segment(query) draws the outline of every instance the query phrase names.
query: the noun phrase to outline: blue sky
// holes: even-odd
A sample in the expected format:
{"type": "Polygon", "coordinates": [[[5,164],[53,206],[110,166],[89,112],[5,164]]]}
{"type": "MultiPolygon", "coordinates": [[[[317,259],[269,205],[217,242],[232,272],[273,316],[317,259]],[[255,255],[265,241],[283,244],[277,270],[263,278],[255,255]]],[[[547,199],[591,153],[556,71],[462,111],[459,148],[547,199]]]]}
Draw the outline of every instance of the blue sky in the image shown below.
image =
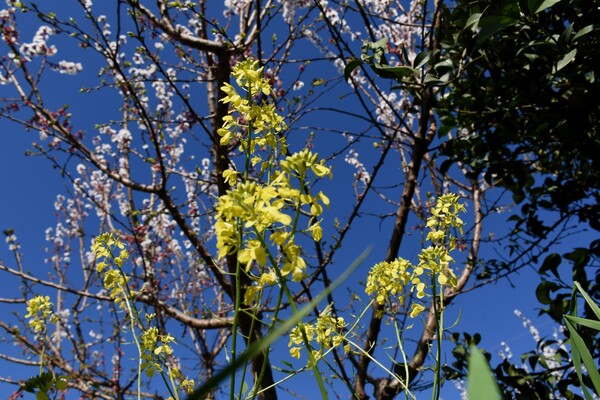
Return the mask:
{"type": "MultiPolygon", "coordinates": [[[[0,199],[0,230],[14,229],[20,243],[26,267],[34,273],[44,277],[48,267],[43,261],[47,257],[44,230],[57,222],[53,202],[69,185],[44,157],[28,157],[24,154],[39,137],[36,132],[25,132],[23,128],[0,119],[0,183],[5,190],[0,199]]],[[[534,294],[539,278],[532,265],[511,276],[514,286],[505,280],[461,295],[448,311],[447,321],[452,321],[460,315],[458,325],[452,330],[460,332],[481,333],[483,337],[481,345],[494,355],[503,348],[500,343],[504,341],[510,346],[515,357],[535,346],[532,336],[513,312],[517,308],[534,321],[543,336],[551,336],[553,325],[546,319],[536,319],[538,305],[534,294]]],[[[94,81],[97,60],[87,59],[84,73],[72,77],[49,72],[42,86],[54,105],[69,104],[75,126],[92,132],[95,123],[104,121],[118,112],[111,96],[100,93],[85,96],[79,93],[79,88],[94,81]]],[[[373,250],[367,261],[357,270],[349,281],[350,287],[366,299],[360,282],[364,282],[369,268],[383,258],[389,238],[392,221],[363,218],[351,232],[342,250],[342,255],[331,268],[331,277],[335,278],[336,268],[344,269],[367,245],[373,245],[373,250]]],[[[352,168],[342,162],[337,162],[334,171],[336,179],[321,183],[321,189],[332,198],[332,207],[341,210],[350,205],[346,196],[351,195],[352,168]]],[[[342,119],[338,121],[316,113],[295,128],[302,130],[302,124],[350,130],[357,127],[342,119]]],[[[420,248],[420,234],[412,233],[404,242],[400,252],[401,257],[415,260],[420,248]]],[[[0,359],[0,370],[8,370],[16,376],[27,377],[36,374],[35,368],[13,368],[0,359]]],[[[317,135],[315,149],[325,152],[333,143],[331,138],[317,135]]],[[[18,280],[8,278],[2,282],[3,293],[0,297],[9,297],[18,280]]],[[[399,169],[399,157],[388,160],[387,179],[392,179],[399,169]]],[[[25,306],[3,307],[0,317],[10,321],[12,311],[24,313],[25,306]]],[[[302,385],[302,389],[313,387],[313,379],[305,375],[293,379],[294,384],[302,385]]],[[[61,58],[76,58],[78,54],[76,47],[61,47],[61,58]]],[[[497,232],[506,229],[504,218],[509,215],[499,215],[491,224],[497,232]]],[[[4,245],[0,250],[0,258],[8,265],[14,265],[13,257],[4,245]]],[[[349,89],[341,84],[329,97],[332,102],[349,89]]],[[[6,397],[14,390],[13,386],[0,383],[0,397],[6,397]]],[[[447,399],[459,398],[457,392],[449,384],[444,394],[447,399]]],[[[291,141],[293,146],[299,146],[307,139],[307,134],[291,141]]],[[[24,24],[25,40],[33,34],[28,24],[24,24]]],[[[372,143],[356,145],[361,154],[368,154],[364,148],[372,143]]],[[[492,254],[492,247],[488,246],[483,249],[483,256],[492,254]]],[[[6,96],[7,87],[0,86],[0,98],[6,96]]],[[[370,210],[375,212],[380,205],[374,200],[370,210]]],[[[307,74],[304,78],[308,84],[314,76],[307,74]]],[[[282,344],[277,352],[285,352],[287,347],[282,344]]],[[[420,332],[419,322],[415,322],[414,330],[420,332]]],[[[414,227],[415,220],[409,220],[409,227],[414,227]]],[[[367,157],[364,163],[371,163],[375,161],[367,157]]],[[[408,344],[408,356],[413,352],[408,344]]],[[[565,250],[572,243],[564,243],[565,250]]],[[[345,298],[341,290],[338,298],[345,298]]]]}

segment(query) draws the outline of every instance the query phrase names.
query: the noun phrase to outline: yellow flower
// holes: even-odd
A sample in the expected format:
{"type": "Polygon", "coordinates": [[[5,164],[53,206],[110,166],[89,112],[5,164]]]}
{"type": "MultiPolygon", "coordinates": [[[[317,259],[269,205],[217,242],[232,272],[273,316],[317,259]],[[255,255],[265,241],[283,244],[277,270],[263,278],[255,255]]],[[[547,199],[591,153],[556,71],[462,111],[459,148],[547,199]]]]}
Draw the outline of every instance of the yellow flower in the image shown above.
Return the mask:
{"type": "MultiPolygon", "coordinates": [[[[53,313],[52,309],[53,303],[50,302],[50,297],[38,295],[27,301],[27,313],[24,317],[30,319],[28,324],[32,327],[35,332],[45,331],[47,321],[49,320],[53,313]]],[[[55,317],[51,319],[56,322],[58,318],[55,317]]]]}
{"type": "Polygon", "coordinates": [[[422,313],[425,309],[425,307],[420,304],[416,303],[413,303],[411,307],[410,317],[413,318],[417,316],[422,313]]]}
{"type": "Polygon", "coordinates": [[[320,221],[318,221],[314,223],[306,230],[310,232],[312,237],[314,241],[318,242],[322,239],[323,233],[322,228],[320,225],[320,221]]]}
{"type": "Polygon", "coordinates": [[[370,295],[375,294],[377,303],[381,305],[385,304],[387,298],[395,295],[402,304],[404,299],[403,290],[409,282],[411,276],[409,269],[411,266],[410,262],[404,259],[399,258],[390,263],[384,262],[376,264],[368,274],[365,292],[370,295]]]}
{"type": "Polygon", "coordinates": [[[315,361],[323,356],[323,350],[338,346],[344,344],[344,348],[349,352],[349,347],[343,334],[343,330],[347,325],[342,317],[335,318],[330,315],[331,310],[328,306],[318,317],[314,324],[306,324],[294,327],[289,334],[290,340],[288,344],[290,355],[295,358],[300,358],[301,347],[292,347],[292,345],[302,345],[307,346],[302,335],[302,330],[304,330],[308,342],[315,341],[320,347],[318,350],[312,349],[315,361]]]}
{"type": "Polygon", "coordinates": [[[244,304],[248,305],[249,306],[253,304],[255,300],[256,296],[256,294],[260,292],[262,290],[262,286],[248,286],[245,291],[244,296],[244,304]]]}
{"type": "Polygon", "coordinates": [[[277,279],[276,275],[274,271],[271,270],[267,273],[263,273],[260,278],[258,283],[262,286],[270,286],[274,285],[277,281],[277,279]]]}
{"type": "Polygon", "coordinates": [[[226,183],[230,185],[230,186],[234,186],[236,184],[238,172],[234,170],[230,169],[225,169],[227,170],[223,171],[222,175],[226,183]]]}
{"type": "Polygon", "coordinates": [[[293,281],[300,282],[304,277],[306,266],[305,260],[300,256],[301,252],[301,248],[293,243],[288,243],[283,249],[286,259],[280,273],[284,276],[291,274],[293,281]]]}
{"type": "Polygon", "coordinates": [[[188,394],[194,393],[193,392],[195,383],[193,379],[186,379],[182,381],[181,382],[179,386],[188,394]]]}
{"type": "Polygon", "coordinates": [[[262,244],[259,240],[251,240],[245,245],[248,247],[238,252],[238,259],[240,263],[246,265],[246,270],[248,270],[252,261],[256,261],[259,265],[264,266],[267,260],[265,251],[262,244]]]}
{"type": "Polygon", "coordinates": [[[291,356],[295,358],[299,359],[301,355],[301,348],[299,347],[291,347],[289,350],[291,356]]]}

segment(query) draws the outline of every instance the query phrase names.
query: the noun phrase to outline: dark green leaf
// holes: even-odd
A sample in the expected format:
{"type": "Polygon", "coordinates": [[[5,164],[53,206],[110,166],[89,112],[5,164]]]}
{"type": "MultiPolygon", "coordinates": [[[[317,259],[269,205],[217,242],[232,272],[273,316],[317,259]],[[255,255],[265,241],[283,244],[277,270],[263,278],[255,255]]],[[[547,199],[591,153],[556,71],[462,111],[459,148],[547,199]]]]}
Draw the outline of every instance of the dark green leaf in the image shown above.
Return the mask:
{"type": "Polygon", "coordinates": [[[475,29],[479,27],[479,22],[481,18],[482,14],[480,13],[475,13],[471,15],[470,16],[467,21],[464,29],[471,29],[471,30],[475,31],[475,29]]]}
{"type": "Polygon", "coordinates": [[[539,13],[551,7],[562,0],[544,0],[538,7],[535,11],[535,13],[539,13]]]}
{"type": "Polygon", "coordinates": [[[440,173],[441,175],[445,175],[451,166],[454,162],[454,161],[450,159],[448,160],[443,161],[440,167],[440,173]]]}
{"type": "Polygon", "coordinates": [[[491,16],[487,17],[481,18],[479,24],[481,28],[478,35],[475,44],[475,48],[479,47],[486,41],[495,34],[500,31],[506,28],[515,24],[518,20],[514,18],[506,16],[491,16]]]}
{"type": "Polygon", "coordinates": [[[428,63],[432,55],[432,51],[426,51],[419,53],[415,58],[413,62],[413,68],[418,69],[422,67],[428,63]]]}
{"type": "Polygon", "coordinates": [[[466,348],[462,345],[457,345],[452,351],[452,353],[456,358],[460,359],[465,357],[466,355],[466,348]]]}
{"type": "Polygon", "coordinates": [[[550,294],[560,288],[556,283],[548,281],[542,281],[538,286],[536,290],[536,296],[538,300],[541,304],[547,305],[552,303],[552,299],[550,296],[550,294]]]}
{"type": "Polygon", "coordinates": [[[61,391],[62,390],[66,390],[68,386],[68,381],[64,378],[57,378],[55,382],[55,386],[57,390],[61,391]]]}
{"type": "Polygon", "coordinates": [[[414,75],[417,71],[411,67],[405,66],[393,66],[378,64],[376,63],[372,65],[372,69],[380,76],[386,78],[393,79],[398,81],[402,81],[402,78],[408,77],[414,75]]]}
{"type": "Polygon", "coordinates": [[[555,277],[559,277],[557,270],[561,263],[562,259],[560,255],[556,253],[553,253],[546,257],[542,265],[539,270],[539,274],[545,274],[549,271],[551,271],[555,277]]]}
{"type": "Polygon", "coordinates": [[[572,50],[563,56],[557,63],[556,68],[556,72],[560,71],[562,69],[567,65],[573,61],[577,53],[577,49],[572,49],[572,50]]]}
{"type": "Polygon", "coordinates": [[[344,70],[344,75],[346,82],[350,79],[352,72],[357,68],[363,63],[361,60],[357,59],[351,59],[347,64],[344,70]]]}
{"type": "Polygon", "coordinates": [[[594,24],[586,26],[578,31],[573,37],[573,41],[575,41],[583,36],[588,34],[593,31],[598,30],[600,30],[600,24],[594,24]]]}
{"type": "Polygon", "coordinates": [[[36,394],[36,400],[49,400],[49,398],[46,392],[40,391],[36,394]]]}
{"type": "Polygon", "coordinates": [[[492,15],[490,16],[482,17],[479,21],[479,27],[481,28],[502,26],[503,27],[509,26],[513,24],[519,20],[512,17],[504,15],[492,15]]]}
{"type": "Polygon", "coordinates": [[[589,263],[590,257],[589,250],[585,248],[577,248],[573,251],[563,255],[567,259],[574,263],[576,267],[580,268],[585,266],[589,263]]]}

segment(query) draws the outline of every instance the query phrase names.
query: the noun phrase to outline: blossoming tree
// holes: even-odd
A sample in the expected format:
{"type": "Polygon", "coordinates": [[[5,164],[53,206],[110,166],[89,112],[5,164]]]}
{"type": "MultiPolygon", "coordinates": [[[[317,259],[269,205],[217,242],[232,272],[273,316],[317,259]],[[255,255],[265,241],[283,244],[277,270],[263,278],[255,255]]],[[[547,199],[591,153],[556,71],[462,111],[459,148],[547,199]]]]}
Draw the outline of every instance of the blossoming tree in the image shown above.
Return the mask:
{"type": "MultiPolygon", "coordinates": [[[[502,193],[464,161],[448,168],[438,153],[458,133],[439,130],[435,107],[446,91],[450,66],[441,57],[448,9],[443,2],[358,1],[354,2],[246,0],[212,2],[123,0],[114,3],[71,0],[68,6],[12,1],[0,13],[3,44],[0,71],[2,123],[12,122],[39,133],[30,150],[59,170],[70,187],[55,201],[56,225],[45,230],[50,252],[44,271],[34,268],[20,251],[18,232],[6,231],[11,261],[0,261],[2,275],[20,285],[20,295],[0,300],[22,311],[16,321],[0,320],[5,334],[3,361],[44,367],[48,381],[35,381],[37,391],[51,391],[41,383],[80,393],[83,398],[154,398],[157,391],[173,398],[192,396],[275,399],[286,389],[288,378],[312,368],[323,398],[331,392],[386,399],[424,387],[433,380],[438,396],[442,373],[443,311],[466,287],[478,263],[485,217],[504,209],[502,193]],[[350,246],[367,226],[375,228],[378,221],[382,226],[373,269],[360,279],[367,287],[351,286],[352,296],[338,289],[337,275],[359,254],[350,246]],[[412,225],[424,248],[417,260],[399,258],[412,225]],[[54,93],[45,85],[52,79],[82,80],[80,93],[54,93]],[[92,121],[78,117],[79,104],[59,105],[71,101],[100,109],[92,121]],[[382,342],[408,336],[417,344],[405,347],[402,339],[384,349],[382,342]],[[202,384],[216,381],[227,366],[233,366],[222,386],[202,384]],[[434,377],[419,373],[430,363],[436,364],[434,377]],[[320,378],[322,370],[334,371],[335,383],[320,378]],[[23,349],[19,356],[10,355],[11,342],[23,349]],[[278,346],[285,321],[294,321],[278,346]],[[406,330],[420,316],[419,329],[406,330]]],[[[533,247],[513,255],[509,263],[540,255],[547,250],[533,247]]],[[[2,380],[15,384],[15,395],[29,387],[17,378],[2,375],[2,380]]],[[[560,238],[560,232],[547,240],[547,247],[560,238]]]]}

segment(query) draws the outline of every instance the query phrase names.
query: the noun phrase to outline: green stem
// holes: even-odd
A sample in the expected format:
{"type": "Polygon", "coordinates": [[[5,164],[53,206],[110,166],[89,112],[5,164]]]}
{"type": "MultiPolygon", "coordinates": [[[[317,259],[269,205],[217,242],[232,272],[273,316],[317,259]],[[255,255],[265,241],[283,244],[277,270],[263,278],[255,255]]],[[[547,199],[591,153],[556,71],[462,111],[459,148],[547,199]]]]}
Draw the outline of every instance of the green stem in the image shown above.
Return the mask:
{"type": "MultiPolygon", "coordinates": [[[[283,298],[284,291],[282,287],[280,287],[279,293],[276,304],[272,319],[271,325],[269,328],[269,332],[273,331],[277,321],[278,315],[283,298]]],[[[263,363],[259,376],[257,380],[258,383],[262,382],[263,377],[266,370],[267,361],[267,357],[265,357],[263,363]]],[[[258,394],[258,389],[259,385],[256,384],[253,391],[252,395],[251,400],[254,400],[258,394]]],[[[270,346],[267,346],[265,350],[265,354],[268,354],[270,350],[270,346]]]]}
{"type": "MultiPolygon", "coordinates": [[[[236,361],[237,343],[237,334],[239,313],[241,302],[241,278],[240,274],[241,266],[239,260],[236,256],[235,287],[235,305],[233,322],[232,327],[232,362],[234,365],[236,361]]],[[[235,399],[235,372],[231,374],[230,381],[230,399],[233,400],[235,399]]],[[[243,244],[243,228],[240,222],[238,220],[238,228],[240,237],[241,245],[243,244]]]]}
{"type": "MultiPolygon", "coordinates": [[[[117,269],[124,279],[124,283],[126,294],[123,296],[129,313],[131,330],[139,354],[138,367],[138,378],[137,382],[138,400],[140,400],[141,396],[142,356],[143,352],[137,336],[135,332],[135,321],[137,321],[143,333],[147,330],[141,317],[140,313],[135,304],[129,299],[134,299],[134,295],[129,286],[127,280],[127,276],[123,269],[114,262],[115,256],[111,248],[107,246],[112,263],[117,269]]],[[[160,371],[161,377],[170,395],[178,400],[177,391],[175,385],[173,387],[175,390],[175,394],[165,376],[164,371],[160,371]]],[[[157,358],[153,353],[152,356],[155,360],[157,358]]],[[[158,361],[162,361],[159,358],[158,361]]]]}
{"type": "MultiPolygon", "coordinates": [[[[326,391],[320,374],[318,368],[311,351],[311,346],[302,323],[301,320],[298,324],[305,344],[310,364],[318,384],[321,394],[323,400],[327,400],[328,396],[326,391]]],[[[284,292],[289,302],[294,314],[298,314],[298,310],[296,306],[295,301],[287,285],[287,281],[278,268],[274,268],[276,274],[284,292]]],[[[292,232],[295,232],[295,228],[300,214],[300,203],[297,209],[292,228],[292,232]]],[[[270,261],[274,266],[278,265],[270,252],[267,252],[270,261]]],[[[266,245],[262,237],[259,237],[265,247],[266,245]]],[[[287,240],[292,241],[294,234],[287,240]]]]}
{"type": "Polygon", "coordinates": [[[442,344],[444,327],[444,323],[443,316],[444,312],[443,303],[444,289],[443,285],[440,285],[439,292],[439,304],[440,308],[438,314],[436,314],[437,322],[437,328],[438,332],[437,334],[438,338],[437,342],[437,357],[436,366],[437,384],[438,386],[437,391],[437,395],[436,399],[438,399],[440,395],[441,385],[441,360],[442,344]]]}
{"type": "Polygon", "coordinates": [[[434,316],[436,320],[437,342],[437,346],[435,360],[434,377],[434,381],[432,395],[432,399],[435,400],[439,399],[440,379],[440,371],[441,349],[441,339],[439,333],[440,314],[439,309],[438,299],[436,297],[437,288],[435,272],[432,271],[431,276],[432,286],[433,300],[433,304],[434,316]]]}
{"type": "MultiPolygon", "coordinates": [[[[130,302],[128,296],[124,296],[127,307],[129,312],[130,318],[130,326],[133,338],[135,343],[138,350],[138,366],[137,389],[137,396],[138,400],[141,400],[141,388],[142,366],[142,358],[143,354],[142,349],[136,334],[135,333],[135,323],[133,315],[133,310],[130,302]]],[[[121,268],[119,269],[123,275],[121,268]]]]}
{"type": "MultiPolygon", "coordinates": [[[[237,337],[238,321],[241,304],[241,265],[236,254],[235,287],[235,304],[234,317],[232,329],[232,363],[236,363],[237,343],[237,337]]],[[[248,133],[246,142],[244,171],[243,176],[243,182],[247,183],[248,181],[250,165],[250,153],[252,138],[252,122],[248,115],[244,115],[248,123],[247,129],[248,133]]],[[[244,236],[243,226],[240,220],[237,219],[239,242],[238,253],[243,248],[244,236]]],[[[232,372],[230,382],[230,399],[235,400],[235,373],[232,372]]],[[[247,96],[248,101],[252,102],[252,95],[250,91],[248,91],[247,96]]],[[[240,387],[240,394],[239,398],[241,398],[241,392],[243,388],[243,383],[240,387]]],[[[251,345],[251,336],[248,339],[248,345],[251,345]]],[[[244,368],[243,377],[245,374],[247,363],[244,368]]]]}

